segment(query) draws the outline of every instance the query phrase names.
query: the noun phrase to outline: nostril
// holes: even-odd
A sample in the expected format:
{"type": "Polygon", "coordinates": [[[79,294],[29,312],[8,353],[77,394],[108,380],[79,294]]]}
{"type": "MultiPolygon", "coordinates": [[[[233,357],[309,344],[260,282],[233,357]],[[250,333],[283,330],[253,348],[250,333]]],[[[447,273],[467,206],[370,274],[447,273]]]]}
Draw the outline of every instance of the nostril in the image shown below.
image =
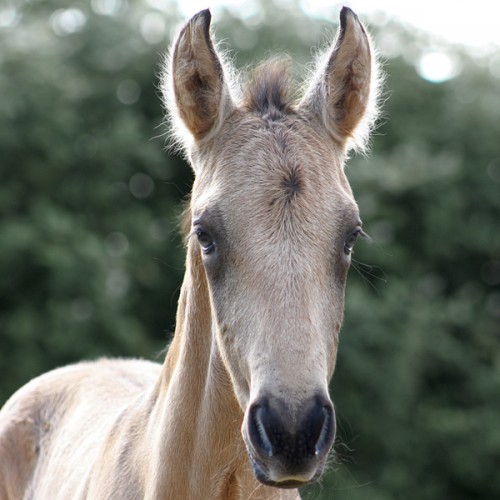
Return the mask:
{"type": "Polygon", "coordinates": [[[273,457],[273,446],[266,430],[265,419],[266,421],[266,409],[260,406],[255,406],[251,409],[249,423],[249,436],[252,443],[257,449],[259,451],[263,451],[269,457],[273,457]]]}
{"type": "Polygon", "coordinates": [[[317,456],[321,454],[325,449],[329,449],[333,441],[335,432],[335,425],[333,408],[329,405],[321,406],[321,411],[316,414],[313,436],[314,450],[314,454],[317,456]]]}
{"type": "Polygon", "coordinates": [[[315,455],[318,456],[325,447],[325,445],[329,444],[330,438],[331,429],[332,413],[330,409],[326,407],[322,407],[323,418],[323,424],[315,445],[315,455]]]}

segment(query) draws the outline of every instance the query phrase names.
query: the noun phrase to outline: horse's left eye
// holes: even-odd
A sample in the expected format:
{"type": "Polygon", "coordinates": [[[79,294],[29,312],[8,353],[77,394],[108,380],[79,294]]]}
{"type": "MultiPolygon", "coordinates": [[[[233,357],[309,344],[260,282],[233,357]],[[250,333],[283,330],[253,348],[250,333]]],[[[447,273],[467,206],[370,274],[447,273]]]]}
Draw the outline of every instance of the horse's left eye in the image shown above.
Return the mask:
{"type": "Polygon", "coordinates": [[[359,236],[363,233],[362,229],[358,227],[358,228],[349,235],[346,239],[344,243],[344,254],[349,256],[352,252],[354,246],[359,236]]]}

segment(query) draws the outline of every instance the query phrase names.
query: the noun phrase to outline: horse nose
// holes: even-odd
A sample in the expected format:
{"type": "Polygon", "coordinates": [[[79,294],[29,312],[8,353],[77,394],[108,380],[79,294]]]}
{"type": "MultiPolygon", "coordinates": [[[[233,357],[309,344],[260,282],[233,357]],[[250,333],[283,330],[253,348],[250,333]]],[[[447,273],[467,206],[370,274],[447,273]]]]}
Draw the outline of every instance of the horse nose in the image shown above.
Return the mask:
{"type": "Polygon", "coordinates": [[[290,469],[299,469],[301,465],[315,459],[321,459],[329,450],[333,442],[335,434],[335,417],[333,407],[330,400],[317,395],[312,400],[301,405],[299,409],[292,413],[284,402],[274,401],[271,405],[268,398],[262,398],[254,402],[250,408],[248,423],[248,435],[255,452],[265,460],[278,459],[290,469]]]}

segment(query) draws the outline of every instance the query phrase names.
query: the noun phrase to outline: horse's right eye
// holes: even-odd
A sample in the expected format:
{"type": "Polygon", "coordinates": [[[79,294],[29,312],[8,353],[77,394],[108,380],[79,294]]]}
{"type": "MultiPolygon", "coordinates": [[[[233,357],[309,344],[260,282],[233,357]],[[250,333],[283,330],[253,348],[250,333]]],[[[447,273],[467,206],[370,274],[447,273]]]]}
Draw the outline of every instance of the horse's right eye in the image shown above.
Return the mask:
{"type": "Polygon", "coordinates": [[[209,255],[215,248],[215,242],[210,234],[200,228],[196,228],[195,231],[198,241],[204,254],[209,255]]]}

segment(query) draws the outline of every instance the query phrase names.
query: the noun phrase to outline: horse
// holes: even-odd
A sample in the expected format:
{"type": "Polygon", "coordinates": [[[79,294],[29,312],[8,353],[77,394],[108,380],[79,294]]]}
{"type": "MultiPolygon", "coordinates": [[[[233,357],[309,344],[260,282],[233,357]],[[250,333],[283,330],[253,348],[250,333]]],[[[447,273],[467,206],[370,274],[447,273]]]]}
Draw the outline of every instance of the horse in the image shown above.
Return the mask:
{"type": "Polygon", "coordinates": [[[137,359],[102,359],[59,368],[33,379],[11,397],[0,412],[0,499],[25,499],[298,499],[298,488],[317,480],[323,474],[336,433],[335,414],[328,387],[334,370],[344,305],[344,290],[354,244],[364,234],[358,208],[343,168],[351,149],[363,150],[376,120],[380,74],[369,34],[354,12],[343,7],[336,39],[328,46],[301,88],[294,92],[288,60],[275,57],[259,65],[245,80],[232,68],[212,36],[210,10],[200,11],[180,30],[165,61],[161,86],[176,145],[189,159],[195,177],[183,224],[186,237],[186,268],[178,304],[175,333],[163,364],[137,359]]]}

